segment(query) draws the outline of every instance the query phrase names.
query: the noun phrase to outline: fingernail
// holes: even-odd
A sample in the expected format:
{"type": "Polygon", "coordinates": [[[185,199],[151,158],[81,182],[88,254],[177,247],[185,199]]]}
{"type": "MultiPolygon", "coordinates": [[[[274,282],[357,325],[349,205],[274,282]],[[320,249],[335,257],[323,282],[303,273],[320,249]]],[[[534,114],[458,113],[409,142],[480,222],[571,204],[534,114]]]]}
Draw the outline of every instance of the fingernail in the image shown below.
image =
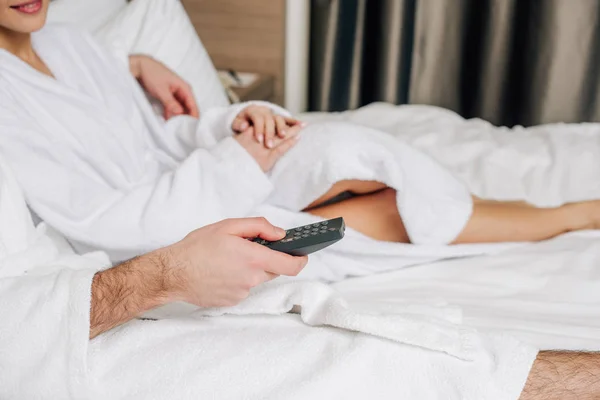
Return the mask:
{"type": "Polygon", "coordinates": [[[306,127],[308,124],[309,123],[303,122],[301,123],[301,127],[306,127]]]}
{"type": "Polygon", "coordinates": [[[285,137],[286,133],[286,131],[282,130],[281,132],[280,130],[280,135],[281,137],[285,137]]]}
{"type": "Polygon", "coordinates": [[[286,235],[286,231],[284,229],[277,227],[275,227],[275,233],[278,235],[282,237],[286,235]]]}
{"type": "Polygon", "coordinates": [[[247,122],[243,122],[241,125],[241,129],[244,130],[248,128],[248,124],[247,122]]]}
{"type": "Polygon", "coordinates": [[[267,145],[268,148],[272,148],[274,144],[272,140],[268,140],[267,145]]]}
{"type": "Polygon", "coordinates": [[[264,139],[263,135],[258,135],[257,139],[259,143],[261,143],[262,144],[264,140],[264,139]]]}

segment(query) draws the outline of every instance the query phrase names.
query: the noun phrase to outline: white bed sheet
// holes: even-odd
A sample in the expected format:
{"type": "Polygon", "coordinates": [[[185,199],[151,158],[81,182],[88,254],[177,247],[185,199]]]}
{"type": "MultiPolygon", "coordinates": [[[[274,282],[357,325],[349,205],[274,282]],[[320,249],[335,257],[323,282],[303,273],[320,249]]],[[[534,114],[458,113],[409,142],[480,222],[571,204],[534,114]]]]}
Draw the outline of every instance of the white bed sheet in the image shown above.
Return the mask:
{"type": "MultiPolygon", "coordinates": [[[[509,332],[524,341],[545,349],[600,350],[600,230],[568,234],[545,242],[522,245],[497,255],[448,260],[414,267],[394,272],[347,280],[335,285],[352,303],[376,305],[382,308],[391,303],[430,304],[448,304],[462,311],[465,324],[484,330],[509,332]]],[[[557,124],[527,128],[498,128],[480,120],[465,120],[450,111],[428,106],[394,106],[386,104],[374,104],[360,110],[338,114],[307,114],[302,116],[305,120],[342,119],[378,128],[396,135],[433,156],[466,182],[475,194],[488,198],[505,199],[525,199],[538,205],[554,205],[567,201],[600,198],[600,124],[557,124]]]]}

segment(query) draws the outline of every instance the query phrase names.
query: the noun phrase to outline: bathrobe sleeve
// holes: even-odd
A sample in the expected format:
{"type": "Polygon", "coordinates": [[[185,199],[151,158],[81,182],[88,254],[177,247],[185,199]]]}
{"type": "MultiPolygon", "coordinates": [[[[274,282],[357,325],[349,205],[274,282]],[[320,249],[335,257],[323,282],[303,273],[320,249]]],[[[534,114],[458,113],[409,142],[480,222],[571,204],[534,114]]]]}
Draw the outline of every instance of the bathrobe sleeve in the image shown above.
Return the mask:
{"type": "Polygon", "coordinates": [[[86,392],[89,385],[87,378],[87,356],[89,337],[89,315],[91,296],[90,292],[91,284],[95,271],[90,269],[78,270],[64,269],[53,274],[43,275],[4,277],[0,278],[0,376],[0,399],[32,399],[46,396],[58,399],[78,399],[87,398],[86,392]]]}
{"type": "Polygon", "coordinates": [[[102,267],[99,262],[87,263],[85,257],[70,256],[71,260],[62,259],[58,249],[41,228],[35,229],[21,193],[12,176],[0,159],[0,398],[5,399],[82,399],[87,398],[87,356],[89,337],[89,319],[91,282],[95,272],[102,267]],[[67,268],[66,263],[76,261],[76,265],[67,268]]]}
{"type": "Polygon", "coordinates": [[[197,148],[177,166],[154,179],[125,190],[115,187],[96,172],[84,168],[73,168],[62,162],[60,147],[51,152],[44,146],[37,147],[37,143],[13,143],[10,151],[2,154],[14,168],[15,173],[26,194],[27,202],[40,218],[67,237],[80,253],[102,248],[115,261],[121,261],[180,240],[188,233],[198,228],[227,218],[247,216],[270,195],[273,185],[256,162],[233,137],[227,137],[211,149],[197,148]]]}

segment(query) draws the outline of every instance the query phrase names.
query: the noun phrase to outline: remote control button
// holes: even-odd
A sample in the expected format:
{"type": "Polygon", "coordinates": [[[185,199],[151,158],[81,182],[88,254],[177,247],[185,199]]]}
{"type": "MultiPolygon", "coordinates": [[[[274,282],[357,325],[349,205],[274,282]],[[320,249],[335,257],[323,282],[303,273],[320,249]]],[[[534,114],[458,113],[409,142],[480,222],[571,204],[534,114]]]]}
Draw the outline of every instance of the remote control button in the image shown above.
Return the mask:
{"type": "Polygon", "coordinates": [[[318,223],[316,223],[311,226],[316,227],[317,227],[321,224],[318,223]]]}
{"type": "Polygon", "coordinates": [[[313,236],[318,235],[318,232],[313,232],[312,234],[313,236]]]}
{"type": "Polygon", "coordinates": [[[301,227],[299,227],[294,229],[297,231],[301,231],[304,229],[301,227]]]}
{"type": "Polygon", "coordinates": [[[322,224],[320,225],[328,225],[329,221],[324,221],[320,223],[322,224]]]}
{"type": "Polygon", "coordinates": [[[309,237],[309,234],[303,234],[302,237],[304,238],[309,237]]]}
{"type": "Polygon", "coordinates": [[[280,242],[285,243],[292,241],[294,240],[291,238],[287,238],[289,239],[284,239],[280,242]]]}
{"type": "Polygon", "coordinates": [[[331,231],[335,231],[337,229],[332,227],[327,230],[331,231]]]}

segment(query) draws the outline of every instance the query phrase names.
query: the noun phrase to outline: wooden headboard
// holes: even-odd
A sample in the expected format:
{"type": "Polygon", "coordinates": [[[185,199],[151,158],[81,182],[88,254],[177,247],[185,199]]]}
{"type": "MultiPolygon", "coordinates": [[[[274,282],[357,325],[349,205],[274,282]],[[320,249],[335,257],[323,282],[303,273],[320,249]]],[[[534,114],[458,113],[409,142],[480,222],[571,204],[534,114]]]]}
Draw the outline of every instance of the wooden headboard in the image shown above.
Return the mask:
{"type": "Polygon", "coordinates": [[[215,65],[219,69],[232,69],[238,71],[256,72],[272,75],[275,79],[275,102],[282,104],[284,97],[285,45],[285,0],[181,0],[215,65]]]}

